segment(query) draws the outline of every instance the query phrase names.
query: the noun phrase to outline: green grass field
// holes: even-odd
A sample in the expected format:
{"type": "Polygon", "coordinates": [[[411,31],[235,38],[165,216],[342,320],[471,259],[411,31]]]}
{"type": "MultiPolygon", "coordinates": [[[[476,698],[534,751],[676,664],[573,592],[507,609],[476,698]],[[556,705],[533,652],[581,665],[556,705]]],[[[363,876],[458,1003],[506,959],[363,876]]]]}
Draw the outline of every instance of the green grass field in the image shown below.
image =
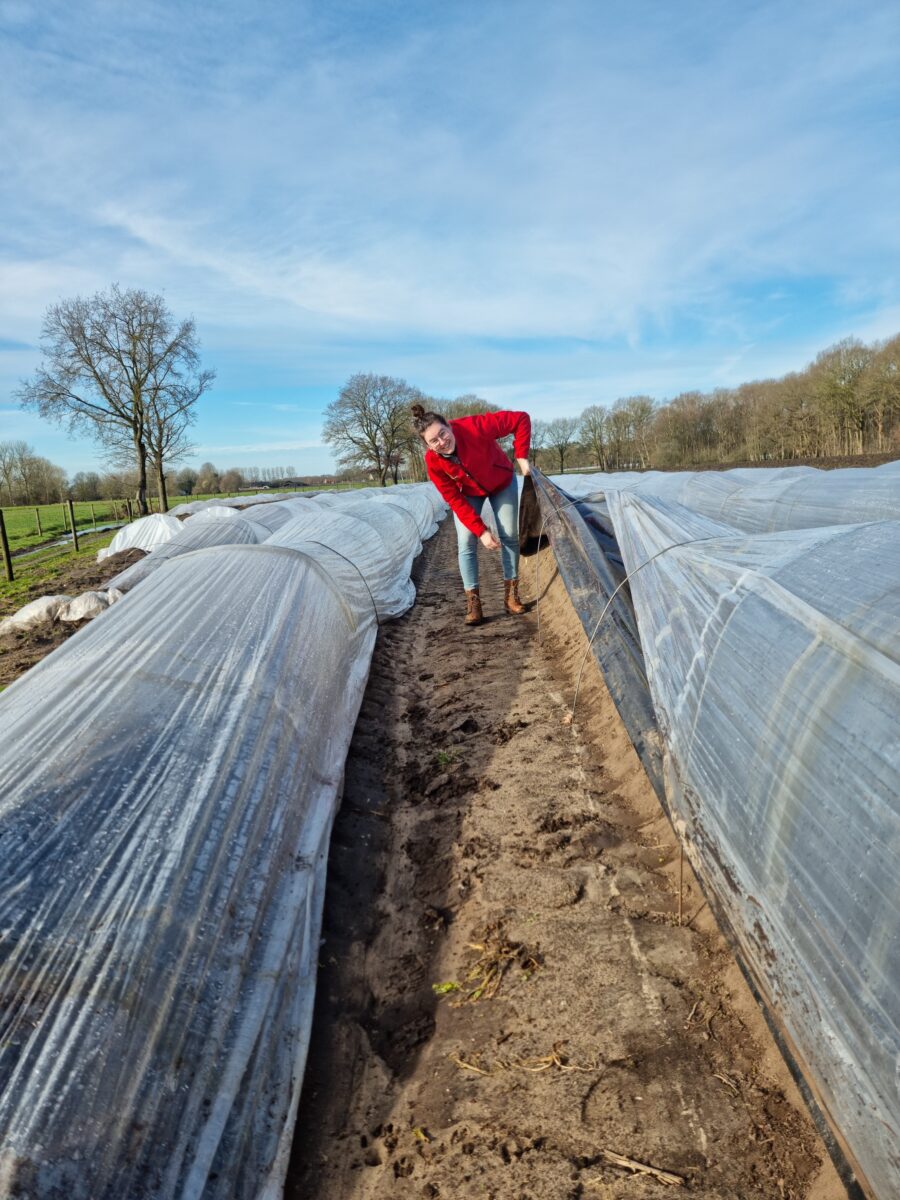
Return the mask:
{"type": "MultiPolygon", "coordinates": [[[[2,507],[3,515],[11,550],[15,551],[61,537],[68,533],[68,519],[63,503],[39,506],[2,507]]],[[[93,529],[95,524],[99,526],[126,519],[126,509],[123,501],[96,501],[92,504],[85,502],[74,503],[76,527],[79,531],[93,529]]]]}
{"type": "Polygon", "coordinates": [[[85,532],[84,537],[79,533],[79,550],[77,554],[73,553],[71,543],[47,547],[27,556],[14,559],[14,579],[11,583],[7,581],[0,562],[0,616],[8,615],[37,595],[50,594],[57,590],[54,581],[65,576],[72,565],[94,559],[98,551],[108,545],[112,539],[115,531],[107,531],[100,534],[85,532]]]}

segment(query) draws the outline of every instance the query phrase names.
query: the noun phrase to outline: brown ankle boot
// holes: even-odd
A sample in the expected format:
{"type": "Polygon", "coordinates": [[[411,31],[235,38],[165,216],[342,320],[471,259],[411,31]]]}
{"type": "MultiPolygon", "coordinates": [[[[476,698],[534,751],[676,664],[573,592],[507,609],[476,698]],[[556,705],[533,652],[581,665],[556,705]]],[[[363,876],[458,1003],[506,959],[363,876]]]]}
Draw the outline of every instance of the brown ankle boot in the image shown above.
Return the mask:
{"type": "Polygon", "coordinates": [[[465,625],[480,625],[483,621],[483,615],[479,591],[479,588],[464,591],[465,592],[467,603],[467,610],[465,620],[465,625]]]}
{"type": "Polygon", "coordinates": [[[518,615],[524,613],[526,610],[519,597],[518,590],[518,578],[504,581],[505,587],[505,608],[507,612],[518,615]]]}

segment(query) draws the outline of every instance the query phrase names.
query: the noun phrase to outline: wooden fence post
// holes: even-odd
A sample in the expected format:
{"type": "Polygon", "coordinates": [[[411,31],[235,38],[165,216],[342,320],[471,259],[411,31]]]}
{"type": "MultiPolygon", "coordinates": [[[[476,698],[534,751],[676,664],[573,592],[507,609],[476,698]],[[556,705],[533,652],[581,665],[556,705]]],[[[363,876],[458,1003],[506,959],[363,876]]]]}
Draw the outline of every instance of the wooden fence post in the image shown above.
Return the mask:
{"type": "Polygon", "coordinates": [[[39,507],[35,507],[34,511],[35,513],[37,528],[37,532],[39,537],[43,536],[39,507]]]}
{"type": "Polygon", "coordinates": [[[13,569],[6,529],[2,509],[0,509],[0,548],[2,548],[2,553],[7,581],[13,582],[13,569]]]}
{"type": "Polygon", "coordinates": [[[68,512],[71,526],[73,541],[73,553],[77,553],[79,548],[73,503],[71,499],[67,501],[68,512]]]}
{"type": "Polygon", "coordinates": [[[96,518],[94,505],[92,502],[90,505],[91,516],[93,527],[96,530],[96,518]]]}

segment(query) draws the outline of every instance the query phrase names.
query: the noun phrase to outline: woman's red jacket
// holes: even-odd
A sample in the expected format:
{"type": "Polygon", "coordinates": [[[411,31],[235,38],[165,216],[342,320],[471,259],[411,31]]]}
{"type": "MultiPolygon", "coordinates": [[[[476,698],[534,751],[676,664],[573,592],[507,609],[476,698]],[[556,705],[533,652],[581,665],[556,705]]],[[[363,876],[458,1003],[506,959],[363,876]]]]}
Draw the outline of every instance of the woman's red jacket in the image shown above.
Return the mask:
{"type": "Polygon", "coordinates": [[[475,536],[480,537],[487,527],[463,496],[487,496],[505,488],[514,472],[513,465],[495,439],[514,433],[514,453],[516,458],[528,458],[531,427],[529,415],[524,412],[501,411],[453,419],[448,422],[456,439],[455,453],[459,459],[459,464],[429,449],[425,452],[425,464],[429,477],[459,519],[475,536]]]}

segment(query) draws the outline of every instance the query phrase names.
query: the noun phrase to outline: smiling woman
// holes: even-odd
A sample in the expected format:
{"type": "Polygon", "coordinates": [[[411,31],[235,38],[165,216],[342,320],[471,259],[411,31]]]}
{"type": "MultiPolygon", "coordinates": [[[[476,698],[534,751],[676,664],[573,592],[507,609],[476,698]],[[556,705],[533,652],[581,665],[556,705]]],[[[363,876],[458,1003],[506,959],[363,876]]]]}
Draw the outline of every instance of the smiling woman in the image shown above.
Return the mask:
{"type": "Polygon", "coordinates": [[[502,411],[447,420],[440,414],[426,411],[421,404],[411,406],[414,427],[426,445],[425,463],[429,477],[453,511],[458,541],[458,561],[467,599],[466,625],[480,625],[484,620],[479,587],[477,541],[490,551],[500,550],[503,568],[506,612],[519,615],[526,610],[518,595],[518,488],[512,464],[496,440],[509,434],[515,434],[515,456],[523,475],[529,475],[530,418],[526,412],[502,411]],[[484,522],[481,515],[485,498],[489,500],[495,519],[499,540],[484,522]]]}

